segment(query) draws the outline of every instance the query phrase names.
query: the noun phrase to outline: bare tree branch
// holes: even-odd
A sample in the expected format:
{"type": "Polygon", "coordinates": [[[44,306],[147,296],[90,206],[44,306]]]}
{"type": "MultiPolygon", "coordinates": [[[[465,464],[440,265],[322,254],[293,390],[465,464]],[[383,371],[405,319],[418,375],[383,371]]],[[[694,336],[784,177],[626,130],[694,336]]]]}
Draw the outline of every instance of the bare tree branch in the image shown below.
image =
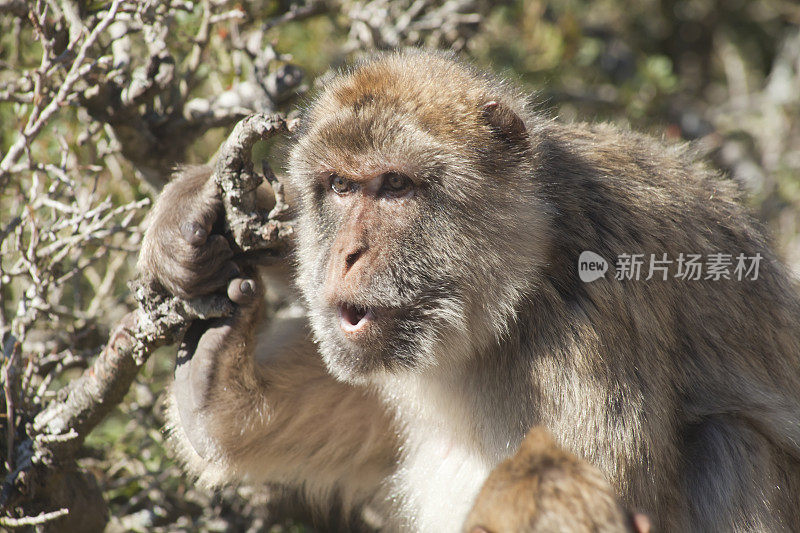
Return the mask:
{"type": "MultiPolygon", "coordinates": [[[[276,244],[282,246],[292,233],[291,225],[275,218],[279,213],[274,210],[269,217],[255,209],[255,191],[264,178],[254,172],[251,157],[252,148],[256,141],[266,138],[277,133],[287,133],[296,126],[295,122],[287,124],[285,118],[275,115],[255,114],[239,122],[220,151],[214,177],[222,191],[227,223],[237,245],[244,251],[275,249],[276,244]]],[[[270,178],[275,176],[269,170],[270,178]]]]}
{"type": "Polygon", "coordinates": [[[0,0],[0,13],[9,14],[19,17],[23,17],[27,16],[28,12],[28,7],[27,3],[23,0],[0,0]]]}
{"type": "Polygon", "coordinates": [[[122,0],[114,0],[106,14],[82,42],[66,78],[53,99],[42,109],[34,108],[25,127],[18,135],[16,140],[0,162],[0,188],[6,185],[12,166],[16,163],[26,147],[61,106],[65,105],[72,96],[72,89],[75,83],[84,77],[92,69],[93,63],[83,63],[91,47],[114,19],[122,0]]]}
{"type": "Polygon", "coordinates": [[[42,525],[67,515],[69,511],[66,508],[47,513],[42,513],[35,516],[30,516],[16,519],[7,517],[0,517],[0,526],[15,528],[18,527],[22,527],[42,525]]]}
{"type": "MultiPolygon", "coordinates": [[[[115,326],[105,347],[88,369],[42,409],[29,426],[26,438],[14,446],[13,433],[7,439],[10,450],[9,463],[16,457],[16,463],[4,481],[0,493],[0,511],[12,506],[27,509],[26,495],[37,494],[39,500],[47,501],[47,488],[50,477],[63,474],[63,465],[72,459],[86,437],[124,397],[142,366],[157,347],[177,342],[193,320],[227,316],[233,311],[233,304],[226,296],[218,295],[187,301],[165,295],[145,282],[137,281],[130,286],[140,308],[129,313],[115,326]],[[32,482],[38,484],[39,490],[29,487],[32,482]]],[[[282,116],[258,114],[246,118],[237,125],[219,152],[214,178],[222,190],[227,222],[238,246],[244,250],[272,250],[276,255],[287,248],[286,240],[292,233],[291,223],[279,219],[286,211],[280,187],[276,187],[277,205],[268,215],[256,210],[255,189],[264,178],[254,173],[250,152],[255,142],[279,133],[288,133],[295,123],[288,124],[282,116]]],[[[10,519],[9,524],[30,524],[72,519],[58,510],[30,518],[10,519]]],[[[13,359],[3,369],[7,398],[13,382],[6,374],[12,370],[13,359]]],[[[52,507],[65,504],[67,509],[73,509],[71,502],[53,498],[52,507]]],[[[87,483],[82,474],[76,478],[76,483],[87,483]]],[[[273,173],[268,171],[270,181],[278,183],[273,173]]],[[[13,409],[13,401],[6,401],[7,408],[13,409]]]]}

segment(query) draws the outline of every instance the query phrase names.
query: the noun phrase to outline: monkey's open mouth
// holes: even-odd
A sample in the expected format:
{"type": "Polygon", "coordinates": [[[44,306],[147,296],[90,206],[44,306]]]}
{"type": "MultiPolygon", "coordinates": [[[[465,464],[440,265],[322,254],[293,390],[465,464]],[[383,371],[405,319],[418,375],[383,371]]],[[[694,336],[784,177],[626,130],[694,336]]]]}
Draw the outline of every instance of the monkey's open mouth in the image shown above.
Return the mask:
{"type": "Polygon", "coordinates": [[[340,326],[345,333],[358,333],[364,330],[374,319],[374,314],[372,309],[343,303],[338,306],[339,320],[340,326]]]}

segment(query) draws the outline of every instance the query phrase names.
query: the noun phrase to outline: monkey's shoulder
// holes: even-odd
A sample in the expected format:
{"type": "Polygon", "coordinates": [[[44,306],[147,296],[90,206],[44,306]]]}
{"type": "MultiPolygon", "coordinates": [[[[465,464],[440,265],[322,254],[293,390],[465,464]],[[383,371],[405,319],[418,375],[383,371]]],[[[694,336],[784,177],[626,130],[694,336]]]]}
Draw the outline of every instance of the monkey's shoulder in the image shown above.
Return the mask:
{"type": "Polygon", "coordinates": [[[562,192],[587,200],[588,206],[608,210],[623,205],[624,211],[641,210],[651,213],[648,218],[665,217],[669,219],[692,217],[704,220],[713,219],[736,220],[749,225],[752,220],[746,206],[746,195],[739,184],[711,166],[697,144],[668,140],[606,123],[563,123],[551,122],[540,137],[545,172],[558,179],[557,185],[562,192]]]}

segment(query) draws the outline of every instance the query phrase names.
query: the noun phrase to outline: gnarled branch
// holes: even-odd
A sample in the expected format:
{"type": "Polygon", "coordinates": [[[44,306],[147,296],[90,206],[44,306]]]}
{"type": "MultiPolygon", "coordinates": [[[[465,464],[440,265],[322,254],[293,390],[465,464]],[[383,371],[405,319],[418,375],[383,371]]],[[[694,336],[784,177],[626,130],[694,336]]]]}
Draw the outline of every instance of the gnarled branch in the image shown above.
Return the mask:
{"type": "MultiPolygon", "coordinates": [[[[128,313],[114,328],[107,344],[89,368],[66,388],[60,398],[50,402],[27,427],[27,437],[14,445],[15,469],[4,479],[0,495],[0,510],[7,511],[13,507],[49,518],[48,527],[84,528],[91,524],[103,523],[105,512],[101,494],[91,489],[95,481],[73,467],[68,467],[85,438],[124,397],[142,366],[156,348],[177,342],[192,320],[226,316],[233,311],[233,303],[223,295],[200,298],[188,301],[166,295],[157,288],[138,279],[130,285],[139,308],[128,313]],[[88,493],[100,500],[85,506],[88,493]],[[99,513],[103,514],[88,522],[86,512],[99,513]],[[76,491],[64,490],[74,481],[76,491]],[[76,496],[72,501],[66,496],[72,492],[76,496]],[[61,508],[71,511],[66,516],[61,508]]],[[[286,238],[292,234],[291,222],[279,219],[286,210],[279,185],[275,186],[277,205],[270,213],[258,212],[255,201],[255,189],[264,178],[253,171],[251,149],[258,140],[289,131],[290,127],[282,116],[257,114],[240,121],[220,150],[214,178],[220,186],[226,211],[226,220],[236,243],[242,250],[272,250],[276,255],[286,248],[286,238]]],[[[266,166],[268,179],[277,183],[275,176],[266,166]]]]}

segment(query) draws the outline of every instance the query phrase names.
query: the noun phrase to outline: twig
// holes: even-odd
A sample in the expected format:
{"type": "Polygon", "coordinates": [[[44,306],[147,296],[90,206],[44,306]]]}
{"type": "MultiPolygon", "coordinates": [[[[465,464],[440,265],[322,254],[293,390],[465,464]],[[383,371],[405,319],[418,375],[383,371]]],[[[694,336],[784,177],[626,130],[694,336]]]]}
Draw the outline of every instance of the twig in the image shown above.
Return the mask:
{"type": "Polygon", "coordinates": [[[28,7],[27,3],[23,0],[0,0],[0,13],[5,13],[13,15],[17,17],[26,17],[28,14],[28,7]]]}
{"type": "Polygon", "coordinates": [[[287,22],[300,20],[324,13],[327,7],[325,2],[317,0],[311,0],[308,4],[300,6],[292,4],[288,11],[280,15],[266,21],[262,26],[262,30],[266,31],[272,28],[286,23],[287,22]]]}
{"type": "Polygon", "coordinates": [[[274,207],[270,212],[268,216],[269,219],[280,220],[284,214],[288,212],[290,208],[285,199],[283,185],[278,179],[271,167],[265,158],[262,162],[262,172],[265,178],[272,187],[275,203],[274,207]]]}
{"type": "Polygon", "coordinates": [[[10,335],[4,347],[4,352],[10,352],[3,368],[4,395],[6,406],[6,417],[7,421],[6,434],[7,457],[6,459],[8,472],[14,470],[14,446],[16,425],[15,422],[15,403],[14,384],[15,378],[14,374],[16,362],[21,347],[20,342],[10,335]]]}
{"type": "Polygon", "coordinates": [[[188,98],[190,90],[194,85],[195,77],[199,66],[201,62],[202,55],[208,42],[209,38],[211,24],[211,5],[209,0],[202,1],[202,17],[200,26],[195,37],[191,51],[185,61],[184,77],[184,83],[180,85],[181,96],[184,101],[188,98]]]}
{"type": "MultiPolygon", "coordinates": [[[[0,491],[0,510],[6,509],[13,499],[25,501],[25,495],[37,492],[24,488],[33,478],[42,485],[72,459],[86,437],[109,412],[121,401],[151,353],[158,347],[177,342],[193,320],[229,316],[233,311],[233,304],[226,296],[216,295],[187,301],[168,296],[144,281],[140,280],[131,283],[132,292],[139,305],[138,309],[127,314],[114,328],[107,344],[91,366],[65,389],[66,395],[48,403],[29,427],[30,434],[21,442],[10,444],[17,459],[16,469],[7,476],[0,491]]],[[[285,237],[292,232],[290,222],[272,219],[288,210],[277,179],[270,170],[265,172],[275,188],[276,208],[268,215],[258,212],[255,205],[255,188],[262,178],[254,174],[250,151],[255,141],[282,132],[288,132],[295,123],[288,124],[282,116],[252,115],[238,124],[220,151],[214,177],[222,187],[228,225],[236,230],[234,237],[241,247],[244,243],[252,249],[282,250],[286,245],[285,237]],[[274,231],[263,232],[264,225],[273,227],[274,231]],[[247,244],[238,239],[243,235],[247,237],[247,244]]],[[[24,520],[38,520],[38,517],[28,517],[24,520]]]]}
{"type": "Polygon", "coordinates": [[[51,402],[34,420],[33,428],[36,433],[50,435],[65,435],[74,430],[81,438],[64,440],[50,439],[37,441],[39,454],[57,453],[62,455],[74,451],[91,430],[120,402],[151,352],[160,346],[177,342],[190,321],[199,318],[205,319],[229,315],[232,310],[232,304],[222,297],[189,302],[160,295],[142,283],[137,283],[133,285],[134,295],[142,307],[138,310],[127,314],[116,327],[110,336],[109,342],[90,368],[69,385],[67,397],[63,402],[51,402]]]}
{"type": "MultiPolygon", "coordinates": [[[[214,174],[214,179],[222,191],[227,223],[235,242],[244,251],[265,250],[272,249],[280,253],[288,237],[292,235],[292,227],[289,223],[275,219],[256,210],[256,190],[264,178],[254,172],[251,157],[251,151],[256,141],[268,138],[278,133],[287,133],[296,126],[296,122],[288,123],[281,115],[254,114],[239,122],[221,150],[214,174]]],[[[277,181],[272,173],[269,179],[277,181]]]]}
{"type": "Polygon", "coordinates": [[[24,527],[42,525],[46,523],[69,514],[69,509],[63,508],[56,511],[46,513],[42,513],[35,516],[28,516],[20,518],[4,517],[0,517],[0,526],[9,527],[24,527]]]}
{"type": "Polygon", "coordinates": [[[84,77],[93,66],[93,64],[83,65],[90,48],[96,41],[100,35],[114,19],[122,0],[114,0],[107,13],[92,30],[81,46],[64,81],[60,87],[56,95],[40,113],[36,113],[38,108],[34,109],[27,123],[0,163],[0,187],[3,187],[13,165],[19,158],[31,139],[37,135],[52,116],[61,106],[65,104],[72,93],[73,85],[84,77]]]}

